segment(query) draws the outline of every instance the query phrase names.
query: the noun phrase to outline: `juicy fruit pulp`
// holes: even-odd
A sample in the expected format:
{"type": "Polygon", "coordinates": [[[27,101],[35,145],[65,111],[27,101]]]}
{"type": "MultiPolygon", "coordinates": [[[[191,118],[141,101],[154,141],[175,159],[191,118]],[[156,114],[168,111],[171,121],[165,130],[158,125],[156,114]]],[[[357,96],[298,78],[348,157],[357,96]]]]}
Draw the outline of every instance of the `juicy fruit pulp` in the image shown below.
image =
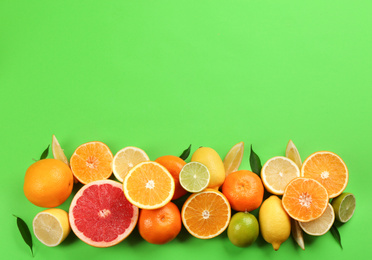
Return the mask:
{"type": "Polygon", "coordinates": [[[259,234],[259,225],[257,220],[255,216],[249,213],[239,212],[234,214],[231,220],[227,230],[227,234],[230,241],[236,246],[241,247],[245,247],[249,246],[254,243],[257,238],[259,234]]]}
{"type": "Polygon", "coordinates": [[[274,250],[278,250],[281,244],[288,239],[289,235],[290,237],[291,227],[290,218],[285,211],[282,206],[281,200],[276,196],[272,195],[262,203],[259,213],[259,220],[261,233],[265,241],[272,244],[274,250]]]}
{"type": "Polygon", "coordinates": [[[338,196],[339,197],[333,199],[331,203],[335,211],[336,219],[342,223],[345,223],[350,220],[350,219],[353,215],[355,210],[356,204],[355,196],[351,193],[345,192],[338,196]]]}
{"type": "Polygon", "coordinates": [[[305,232],[310,235],[317,236],[323,235],[324,234],[329,231],[333,224],[335,219],[335,216],[334,211],[332,206],[328,202],[328,205],[325,211],[322,215],[322,216],[312,221],[308,222],[299,222],[299,224],[304,232],[305,232]]]}
{"type": "Polygon", "coordinates": [[[226,177],[231,173],[237,171],[238,171],[240,165],[242,161],[244,152],[244,142],[239,142],[231,148],[225,157],[223,161],[224,166],[225,170],[226,177]]]}
{"type": "Polygon", "coordinates": [[[181,186],[186,190],[193,193],[202,191],[203,190],[207,187],[210,181],[210,174],[207,167],[204,165],[198,162],[190,162],[183,167],[180,173],[179,178],[181,186]]]}
{"type": "Polygon", "coordinates": [[[115,181],[110,180],[94,181],[82,187],[72,200],[69,212],[69,217],[72,230],[81,240],[90,245],[97,247],[107,247],[115,245],[123,240],[133,231],[138,219],[138,208],[127,201],[124,195],[121,184],[115,181]]]}

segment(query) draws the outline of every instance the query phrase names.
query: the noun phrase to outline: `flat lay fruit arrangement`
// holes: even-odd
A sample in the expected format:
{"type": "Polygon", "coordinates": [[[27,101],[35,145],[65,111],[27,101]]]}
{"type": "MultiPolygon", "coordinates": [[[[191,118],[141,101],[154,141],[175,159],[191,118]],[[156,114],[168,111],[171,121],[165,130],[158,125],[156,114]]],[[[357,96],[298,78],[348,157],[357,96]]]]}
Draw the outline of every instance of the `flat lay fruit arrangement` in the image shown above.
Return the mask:
{"type": "MultiPolygon", "coordinates": [[[[297,149],[292,140],[288,142],[284,156],[277,156],[269,159],[262,166],[260,159],[251,146],[250,153],[251,170],[239,169],[244,155],[244,143],[240,142],[232,147],[223,159],[215,150],[209,147],[198,147],[188,160],[192,145],[179,156],[171,155],[163,155],[152,161],[145,151],[137,147],[128,146],[113,154],[106,144],[96,141],[86,143],[79,146],[68,160],[54,134],[51,148],[54,157],[46,159],[49,146],[39,160],[30,165],[25,174],[23,189],[27,199],[36,206],[43,208],[34,218],[32,225],[32,233],[43,244],[50,247],[56,246],[63,242],[68,235],[75,235],[82,241],[94,247],[108,247],[116,245],[128,237],[134,229],[138,228],[140,236],[146,241],[153,244],[165,244],[177,237],[183,227],[193,236],[199,239],[212,239],[226,231],[229,242],[238,247],[247,247],[254,244],[259,235],[276,250],[291,236],[303,250],[305,250],[304,233],[313,236],[320,236],[330,231],[341,246],[340,234],[337,229],[335,221],[339,224],[348,222],[353,215],[356,204],[354,194],[345,191],[348,183],[348,168],[342,159],[337,154],[327,151],[315,152],[302,161],[297,149]],[[68,212],[58,208],[73,192],[73,185],[79,185],[79,189],[73,196],[68,212]]],[[[17,223],[23,238],[32,251],[31,233],[23,220],[17,216],[17,223]]]]}

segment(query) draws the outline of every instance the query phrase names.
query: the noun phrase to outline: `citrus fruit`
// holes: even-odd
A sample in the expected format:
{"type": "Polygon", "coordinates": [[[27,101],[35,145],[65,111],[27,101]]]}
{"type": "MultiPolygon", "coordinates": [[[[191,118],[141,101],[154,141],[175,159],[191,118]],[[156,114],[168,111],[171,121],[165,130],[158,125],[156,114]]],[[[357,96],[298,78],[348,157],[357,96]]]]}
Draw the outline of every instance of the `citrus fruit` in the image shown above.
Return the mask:
{"type": "Polygon", "coordinates": [[[222,192],[226,197],[229,201],[232,208],[237,211],[249,212],[254,210],[258,208],[261,204],[263,199],[264,192],[264,188],[262,183],[260,177],[256,174],[247,170],[242,170],[231,173],[227,176],[223,184],[222,188],[222,192]]]}
{"type": "Polygon", "coordinates": [[[342,223],[345,223],[350,220],[354,213],[356,205],[356,201],[355,196],[351,193],[345,192],[333,199],[331,203],[335,211],[335,213],[336,219],[342,223]]]}
{"type": "Polygon", "coordinates": [[[86,184],[98,180],[102,180],[107,179],[111,176],[113,169],[113,156],[108,146],[101,142],[96,141],[90,142],[80,145],[74,152],[70,159],[70,163],[71,169],[74,175],[81,183],[86,184]]]}
{"type": "Polygon", "coordinates": [[[320,151],[312,154],[304,161],[301,170],[301,177],[312,178],[320,182],[327,190],[329,198],[333,198],[336,197],[343,192],[347,185],[348,181],[348,170],[343,160],[339,156],[334,153],[327,151],[320,151]]]}
{"type": "Polygon", "coordinates": [[[238,171],[240,164],[241,164],[244,152],[244,142],[239,142],[231,148],[225,157],[223,161],[225,171],[225,175],[227,176],[231,173],[237,171],[238,171]]]}
{"type": "Polygon", "coordinates": [[[56,159],[43,159],[32,164],[26,171],[24,182],[24,187],[23,187],[26,198],[36,206],[49,208],[52,207],[56,207],[62,204],[71,194],[73,186],[73,176],[69,167],[61,161],[56,159]]]}
{"type": "Polygon", "coordinates": [[[141,209],[139,217],[138,226],[139,232],[142,238],[148,242],[154,244],[164,244],[169,242],[177,236],[181,230],[182,225],[180,212],[177,206],[173,202],[169,202],[164,206],[160,208],[152,210],[141,209]]]}
{"type": "Polygon", "coordinates": [[[297,149],[297,148],[292,141],[293,140],[289,140],[288,145],[287,143],[286,151],[285,153],[287,158],[291,159],[292,161],[296,163],[297,167],[298,166],[300,170],[302,166],[302,163],[300,155],[297,149]]]}
{"type": "Polygon", "coordinates": [[[33,230],[34,234],[39,241],[48,246],[53,247],[58,245],[63,242],[70,232],[69,218],[67,212],[61,209],[55,208],[51,208],[53,209],[48,209],[41,212],[36,215],[33,221],[33,230]]]}
{"type": "Polygon", "coordinates": [[[313,179],[307,178],[303,178],[299,177],[291,181],[287,186],[283,195],[282,199],[282,203],[284,208],[289,215],[294,219],[300,222],[306,222],[314,220],[318,218],[323,214],[327,207],[328,203],[328,197],[327,190],[317,181],[313,179]]]}
{"type": "Polygon", "coordinates": [[[149,161],[149,157],[147,155],[142,149],[135,147],[125,147],[116,153],[113,160],[113,172],[117,180],[118,180],[123,183],[123,180],[131,168],[138,164],[138,163],[146,161],[149,161]]]}
{"type": "Polygon", "coordinates": [[[231,213],[231,209],[227,198],[220,192],[213,189],[207,189],[199,193],[192,194],[185,202],[182,208],[181,215],[183,224],[190,234],[201,239],[209,239],[217,236],[226,230],[230,221],[231,213]]]}
{"type": "Polygon", "coordinates": [[[56,137],[53,134],[52,139],[52,150],[53,156],[54,158],[59,160],[65,163],[65,164],[69,165],[68,159],[67,158],[56,137]]]}
{"type": "Polygon", "coordinates": [[[172,155],[167,155],[159,157],[154,161],[157,162],[166,168],[172,176],[174,180],[175,184],[175,190],[172,199],[173,200],[177,199],[187,194],[187,191],[183,188],[179,182],[179,175],[181,170],[186,163],[184,160],[179,157],[172,155]]]}
{"type": "Polygon", "coordinates": [[[175,186],[173,178],[166,168],[157,162],[147,161],[149,162],[143,162],[132,168],[126,176],[123,183],[123,187],[126,198],[134,205],[143,209],[156,209],[165,206],[173,197],[175,186]]]}
{"type": "Polygon", "coordinates": [[[317,236],[323,235],[324,234],[329,231],[333,224],[335,219],[335,215],[333,207],[328,202],[328,205],[324,213],[318,218],[314,220],[307,222],[299,222],[299,224],[303,231],[310,235],[317,236]]]}
{"type": "Polygon", "coordinates": [[[298,221],[291,218],[291,228],[292,236],[296,242],[301,248],[301,249],[305,250],[304,238],[303,237],[303,232],[300,226],[298,221]]]}
{"type": "Polygon", "coordinates": [[[191,160],[193,162],[199,162],[205,165],[208,169],[210,173],[210,181],[208,186],[209,188],[218,189],[223,183],[225,179],[225,172],[224,165],[220,157],[217,152],[213,149],[208,147],[199,147],[193,154],[191,160]]]}
{"type": "Polygon", "coordinates": [[[288,183],[295,178],[300,176],[300,171],[297,165],[291,160],[286,157],[278,156],[270,159],[264,164],[261,171],[261,175],[262,181],[266,189],[271,193],[277,195],[282,195],[284,192],[284,190],[288,183]]]}
{"type": "Polygon", "coordinates": [[[133,230],[138,220],[138,208],[127,201],[124,195],[121,183],[111,180],[95,181],[83,186],[75,195],[71,203],[69,211],[69,217],[71,228],[77,237],[87,244],[96,247],[107,247],[116,245],[126,238],[133,230]]]}
{"type": "Polygon", "coordinates": [[[249,213],[237,212],[232,217],[228,227],[227,232],[228,237],[232,244],[239,247],[245,247],[249,246],[255,242],[259,234],[259,225],[257,220],[255,216],[249,213]]]}
{"type": "Polygon", "coordinates": [[[281,200],[276,196],[272,195],[262,203],[259,212],[259,220],[261,233],[265,241],[271,244],[275,251],[279,249],[280,245],[287,240],[290,235],[291,227],[290,218],[282,206],[281,200]]]}
{"type": "Polygon", "coordinates": [[[210,175],[209,171],[207,167],[201,163],[197,162],[188,162],[182,169],[179,175],[179,180],[181,185],[186,191],[194,193],[199,192],[203,190],[208,186],[210,179],[210,175]]]}

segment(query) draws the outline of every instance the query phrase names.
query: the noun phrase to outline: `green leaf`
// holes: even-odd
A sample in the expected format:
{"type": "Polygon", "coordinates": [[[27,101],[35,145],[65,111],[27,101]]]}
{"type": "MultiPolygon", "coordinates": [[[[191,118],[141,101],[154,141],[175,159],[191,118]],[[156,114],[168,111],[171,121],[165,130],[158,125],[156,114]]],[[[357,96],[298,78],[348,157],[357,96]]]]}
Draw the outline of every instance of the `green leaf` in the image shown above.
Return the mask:
{"type": "Polygon", "coordinates": [[[342,249],[343,249],[341,241],[341,237],[339,232],[336,226],[333,224],[330,230],[333,236],[338,242],[341,248],[342,249]]]}
{"type": "Polygon", "coordinates": [[[186,148],[180,156],[181,159],[186,160],[190,154],[191,148],[191,143],[190,145],[187,149],[186,148]]]}
{"type": "Polygon", "coordinates": [[[32,237],[28,227],[24,220],[23,220],[19,217],[13,214],[13,216],[17,218],[17,225],[19,230],[21,234],[23,239],[25,242],[30,248],[33,257],[33,246],[32,237]]]}
{"type": "Polygon", "coordinates": [[[45,149],[40,157],[40,160],[47,158],[49,150],[49,146],[50,146],[49,144],[48,147],[45,149]]]}
{"type": "Polygon", "coordinates": [[[252,145],[251,145],[250,162],[251,170],[255,173],[260,176],[261,171],[262,167],[260,159],[257,154],[253,151],[252,145]]]}

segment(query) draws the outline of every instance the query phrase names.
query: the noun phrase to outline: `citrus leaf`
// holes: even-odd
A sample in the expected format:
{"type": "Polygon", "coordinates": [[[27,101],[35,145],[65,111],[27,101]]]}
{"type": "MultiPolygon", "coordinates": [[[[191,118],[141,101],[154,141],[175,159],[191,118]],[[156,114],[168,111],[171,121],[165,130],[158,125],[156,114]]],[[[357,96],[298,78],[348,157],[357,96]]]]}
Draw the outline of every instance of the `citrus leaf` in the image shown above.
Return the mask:
{"type": "Polygon", "coordinates": [[[179,157],[184,160],[186,160],[190,154],[191,148],[191,143],[190,146],[186,149],[185,149],[181,155],[179,157]]]}
{"type": "Polygon", "coordinates": [[[341,248],[342,249],[343,249],[341,241],[341,237],[339,232],[336,226],[334,225],[333,224],[330,230],[333,236],[338,242],[341,248]]]}
{"type": "Polygon", "coordinates": [[[260,159],[257,154],[253,151],[252,145],[251,145],[250,162],[251,170],[255,173],[260,176],[261,171],[262,167],[260,159]]]}
{"type": "Polygon", "coordinates": [[[22,237],[25,242],[30,248],[33,257],[33,246],[32,237],[28,227],[24,220],[17,216],[13,214],[13,216],[17,218],[17,225],[20,232],[22,236],[22,237]]]}
{"type": "Polygon", "coordinates": [[[40,157],[40,160],[47,158],[49,151],[49,146],[51,145],[48,145],[48,146],[43,152],[40,157]]]}

